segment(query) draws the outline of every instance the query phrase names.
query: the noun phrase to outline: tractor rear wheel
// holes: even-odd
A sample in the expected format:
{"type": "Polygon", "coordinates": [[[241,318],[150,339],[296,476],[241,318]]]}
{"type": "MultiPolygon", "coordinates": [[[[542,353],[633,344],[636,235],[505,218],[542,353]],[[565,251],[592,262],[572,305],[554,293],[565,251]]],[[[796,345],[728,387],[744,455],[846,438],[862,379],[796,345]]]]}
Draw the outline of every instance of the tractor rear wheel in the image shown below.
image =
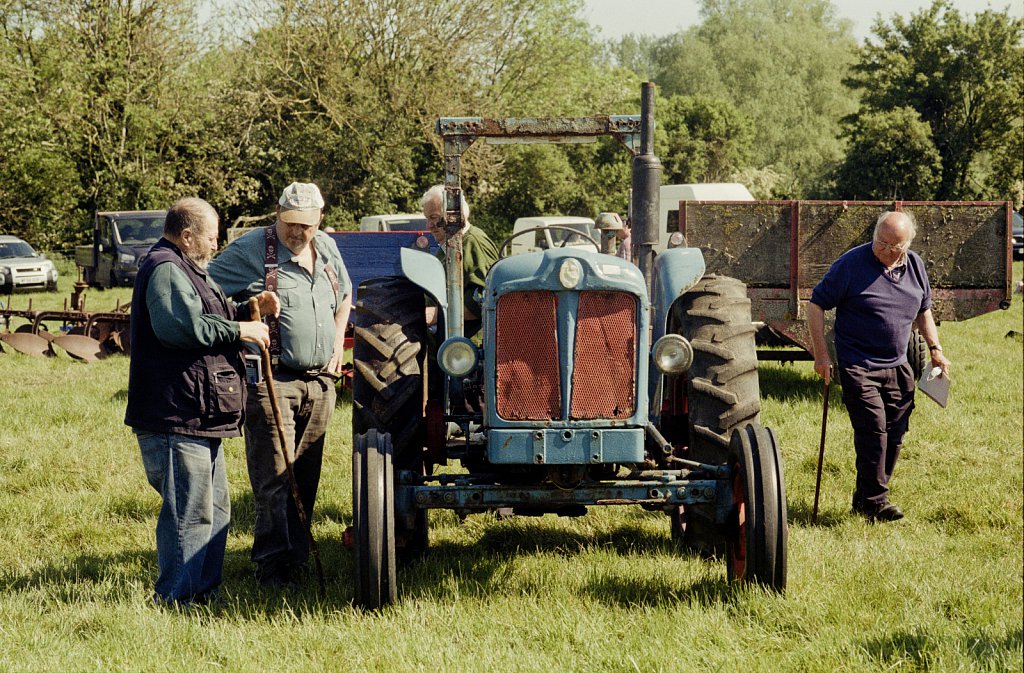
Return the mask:
{"type": "MultiPolygon", "coordinates": [[[[424,451],[425,437],[425,377],[427,349],[427,329],[425,324],[423,291],[405,278],[384,278],[364,282],[358,290],[353,353],[353,436],[374,430],[391,436],[395,476],[404,469],[424,475],[427,468],[424,451]]],[[[404,561],[421,555],[428,545],[428,520],[426,510],[397,512],[395,531],[399,550],[404,561]]]]}
{"type": "Polygon", "coordinates": [[[394,494],[394,479],[390,436],[371,429],[366,433],[355,436],[353,444],[353,498],[355,567],[355,603],[361,607],[373,610],[395,602],[397,595],[394,494]]]}
{"type": "MultiPolygon", "coordinates": [[[[727,462],[732,431],[746,424],[759,422],[760,402],[755,337],[756,329],[751,320],[751,306],[744,283],[729,277],[708,274],[676,302],[671,310],[669,329],[689,340],[694,350],[694,361],[686,377],[687,438],[668,437],[673,443],[684,442],[689,446],[687,458],[716,465],[727,462]]],[[[694,547],[706,553],[724,552],[724,538],[715,522],[715,510],[710,504],[680,508],[671,513],[673,538],[687,546],[694,547]]],[[[668,386],[682,393],[683,386],[668,386]]]]}
{"type": "Polygon", "coordinates": [[[788,532],[786,505],[782,468],[777,445],[773,434],[756,423],[751,423],[734,431],[731,439],[729,464],[732,469],[732,506],[727,527],[727,573],[730,581],[752,582],[780,592],[786,588],[788,532]]]}

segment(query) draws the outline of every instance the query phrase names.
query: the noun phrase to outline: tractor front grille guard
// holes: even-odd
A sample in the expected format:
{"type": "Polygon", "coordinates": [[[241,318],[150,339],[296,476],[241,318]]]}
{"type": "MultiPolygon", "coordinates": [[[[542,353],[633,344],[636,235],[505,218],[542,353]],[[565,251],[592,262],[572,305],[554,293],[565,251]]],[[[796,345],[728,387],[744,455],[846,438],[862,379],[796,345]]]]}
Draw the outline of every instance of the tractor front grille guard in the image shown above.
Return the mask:
{"type": "Polygon", "coordinates": [[[571,419],[627,419],[635,413],[636,388],[637,304],[636,297],[625,292],[594,291],[580,293],[575,339],[572,380],[571,419]]]}
{"type": "MultiPolygon", "coordinates": [[[[507,293],[498,299],[496,310],[496,383],[497,413],[502,419],[530,421],[563,420],[562,381],[559,361],[558,294],[550,291],[521,291],[507,293]]],[[[634,416],[636,406],[637,299],[629,293],[606,291],[588,291],[580,293],[575,327],[569,415],[572,419],[583,420],[605,419],[620,420],[634,416]]]]}
{"type": "Polygon", "coordinates": [[[557,312],[557,295],[553,292],[538,291],[534,292],[511,292],[498,299],[496,321],[497,414],[509,420],[546,420],[559,418],[562,398],[558,357],[557,312]]]}

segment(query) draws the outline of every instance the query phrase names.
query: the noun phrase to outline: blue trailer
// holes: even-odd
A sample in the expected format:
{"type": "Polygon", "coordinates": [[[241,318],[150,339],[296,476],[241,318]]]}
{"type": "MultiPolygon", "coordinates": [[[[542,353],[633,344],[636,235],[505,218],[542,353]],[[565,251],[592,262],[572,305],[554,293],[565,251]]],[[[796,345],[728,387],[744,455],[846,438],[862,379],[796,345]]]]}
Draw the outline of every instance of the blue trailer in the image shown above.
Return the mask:
{"type": "Polygon", "coordinates": [[[357,300],[358,286],[368,279],[401,275],[400,253],[402,249],[420,250],[435,254],[438,250],[438,243],[429,233],[417,231],[413,232],[399,231],[385,232],[349,231],[337,231],[328,233],[338,247],[353,285],[353,305],[357,300]]]}

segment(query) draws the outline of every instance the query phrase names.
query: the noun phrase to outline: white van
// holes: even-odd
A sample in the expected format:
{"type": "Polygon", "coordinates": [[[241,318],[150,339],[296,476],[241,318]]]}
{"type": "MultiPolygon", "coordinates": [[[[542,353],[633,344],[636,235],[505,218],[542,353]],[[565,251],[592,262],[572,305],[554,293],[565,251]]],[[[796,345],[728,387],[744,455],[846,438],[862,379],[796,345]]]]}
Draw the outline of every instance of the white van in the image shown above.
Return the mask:
{"type": "Polygon", "coordinates": [[[358,230],[366,232],[411,231],[421,232],[427,230],[426,218],[421,214],[388,214],[384,215],[374,215],[361,217],[358,230]]]}
{"type": "Polygon", "coordinates": [[[695,184],[667,185],[660,186],[659,197],[660,208],[659,212],[660,234],[659,244],[656,249],[658,252],[666,250],[670,233],[678,231],[679,202],[683,200],[712,201],[754,201],[753,197],[747,188],[739,183],[699,183],[695,184]]]}
{"type": "MultiPolygon", "coordinates": [[[[509,245],[512,255],[549,249],[562,246],[588,249],[597,252],[598,248],[583,237],[575,235],[564,229],[547,229],[515,237],[509,245]]],[[[571,216],[535,216],[518,218],[513,225],[513,234],[541,226],[554,226],[567,227],[589,236],[600,243],[600,232],[596,230],[594,220],[590,218],[571,216]]]]}

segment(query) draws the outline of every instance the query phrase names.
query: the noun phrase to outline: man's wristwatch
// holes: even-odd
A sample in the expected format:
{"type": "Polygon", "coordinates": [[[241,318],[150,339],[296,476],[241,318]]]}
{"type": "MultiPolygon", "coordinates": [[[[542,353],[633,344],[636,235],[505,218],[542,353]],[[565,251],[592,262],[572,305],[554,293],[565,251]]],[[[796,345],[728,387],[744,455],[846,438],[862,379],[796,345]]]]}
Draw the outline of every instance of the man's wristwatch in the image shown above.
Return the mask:
{"type": "Polygon", "coordinates": [[[930,352],[935,351],[942,352],[943,350],[941,346],[942,345],[934,344],[929,346],[929,350],[930,352]]]}

